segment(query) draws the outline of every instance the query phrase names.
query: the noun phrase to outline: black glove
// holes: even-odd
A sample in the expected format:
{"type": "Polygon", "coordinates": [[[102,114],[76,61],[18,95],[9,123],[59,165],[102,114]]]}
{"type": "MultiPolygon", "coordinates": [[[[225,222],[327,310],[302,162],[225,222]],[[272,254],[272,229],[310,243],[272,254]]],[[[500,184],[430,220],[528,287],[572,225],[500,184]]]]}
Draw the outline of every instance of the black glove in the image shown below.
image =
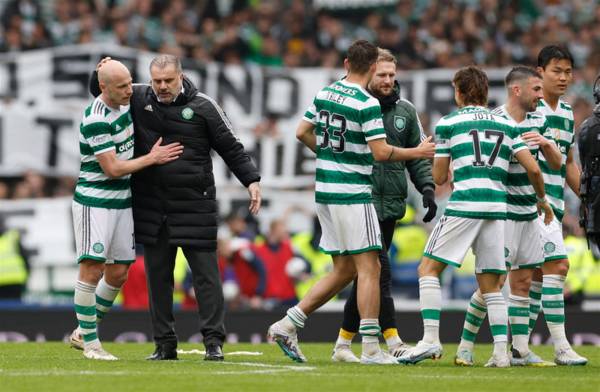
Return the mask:
{"type": "Polygon", "coordinates": [[[437,205],[435,202],[435,197],[433,189],[426,189],[423,193],[423,207],[429,210],[423,218],[423,222],[429,222],[436,216],[437,210],[437,205]]]}

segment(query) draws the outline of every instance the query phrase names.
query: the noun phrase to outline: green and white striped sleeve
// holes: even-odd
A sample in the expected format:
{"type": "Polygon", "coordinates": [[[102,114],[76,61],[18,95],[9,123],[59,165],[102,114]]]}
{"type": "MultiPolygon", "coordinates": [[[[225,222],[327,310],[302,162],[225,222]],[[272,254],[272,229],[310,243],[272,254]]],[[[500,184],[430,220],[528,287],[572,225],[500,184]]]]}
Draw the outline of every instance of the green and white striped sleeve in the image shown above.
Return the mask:
{"type": "Polygon", "coordinates": [[[434,157],[450,157],[451,140],[452,134],[452,129],[451,125],[446,125],[442,118],[438,123],[435,128],[435,153],[434,157]]]}
{"type": "Polygon", "coordinates": [[[375,102],[375,104],[366,108],[362,109],[360,113],[361,123],[362,129],[365,134],[365,138],[367,142],[369,141],[386,137],[382,116],[381,109],[378,102],[375,102]]]}
{"type": "Polygon", "coordinates": [[[115,149],[115,145],[112,138],[110,125],[106,122],[102,121],[92,122],[81,125],[81,132],[83,137],[91,148],[94,154],[97,155],[115,149]]]}
{"type": "Polygon", "coordinates": [[[518,127],[512,127],[510,128],[510,132],[509,134],[512,140],[512,144],[511,149],[513,155],[514,155],[520,151],[529,148],[526,144],[522,139],[518,127]]]}
{"type": "Polygon", "coordinates": [[[303,117],[303,120],[308,122],[314,125],[316,125],[318,120],[316,111],[316,107],[314,101],[313,99],[313,101],[309,106],[306,111],[303,117]]]}

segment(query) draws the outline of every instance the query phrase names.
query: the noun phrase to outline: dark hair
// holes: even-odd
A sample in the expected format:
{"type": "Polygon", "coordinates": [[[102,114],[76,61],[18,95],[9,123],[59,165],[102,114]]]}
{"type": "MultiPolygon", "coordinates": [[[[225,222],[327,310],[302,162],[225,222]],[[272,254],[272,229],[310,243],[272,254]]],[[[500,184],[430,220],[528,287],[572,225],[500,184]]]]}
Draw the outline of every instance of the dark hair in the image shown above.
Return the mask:
{"type": "Polygon", "coordinates": [[[573,67],[574,63],[573,57],[569,50],[565,46],[559,45],[550,45],[545,47],[539,52],[538,56],[537,65],[542,68],[545,69],[548,64],[553,60],[568,60],[573,67]]]}
{"type": "Polygon", "coordinates": [[[474,105],[487,106],[488,90],[488,78],[485,72],[475,65],[471,65],[462,68],[457,71],[454,76],[453,81],[454,86],[456,87],[465,105],[474,105]]]}
{"type": "Polygon", "coordinates": [[[378,48],[371,43],[365,40],[358,40],[353,42],[349,48],[347,53],[347,57],[349,64],[350,72],[361,74],[367,73],[369,69],[378,59],[378,48]]]}
{"type": "Polygon", "coordinates": [[[533,68],[525,66],[520,65],[512,68],[505,78],[505,84],[508,88],[512,83],[516,82],[520,82],[528,79],[532,77],[542,79],[542,77],[538,71],[533,68]]]}

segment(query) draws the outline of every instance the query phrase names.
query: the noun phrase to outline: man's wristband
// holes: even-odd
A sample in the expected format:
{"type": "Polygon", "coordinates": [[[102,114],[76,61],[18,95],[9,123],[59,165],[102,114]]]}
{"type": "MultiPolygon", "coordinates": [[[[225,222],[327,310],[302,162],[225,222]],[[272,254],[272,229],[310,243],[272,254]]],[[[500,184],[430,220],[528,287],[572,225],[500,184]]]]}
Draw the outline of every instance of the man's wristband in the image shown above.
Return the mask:
{"type": "Polygon", "coordinates": [[[544,197],[540,197],[536,195],[536,201],[539,203],[547,203],[547,200],[545,196],[544,197]]]}

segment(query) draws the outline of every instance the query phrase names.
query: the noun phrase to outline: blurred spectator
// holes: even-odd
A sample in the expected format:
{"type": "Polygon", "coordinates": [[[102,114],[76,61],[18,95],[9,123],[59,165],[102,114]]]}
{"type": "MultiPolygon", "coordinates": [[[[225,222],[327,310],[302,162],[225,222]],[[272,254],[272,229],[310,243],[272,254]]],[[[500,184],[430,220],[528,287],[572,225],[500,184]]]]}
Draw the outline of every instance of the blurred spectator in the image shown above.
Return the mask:
{"type": "Polygon", "coordinates": [[[254,249],[254,245],[250,241],[240,238],[235,239],[220,239],[218,242],[218,262],[222,280],[225,300],[230,308],[248,307],[255,309],[262,307],[262,299],[265,293],[266,277],[266,272],[263,262],[257,256],[254,249]]]}
{"type": "Polygon", "coordinates": [[[292,238],[292,242],[295,252],[308,262],[307,268],[296,275],[296,292],[298,299],[302,299],[311,287],[324,276],[331,271],[333,264],[331,256],[326,254],[319,249],[319,244],[322,233],[320,224],[316,214],[312,218],[312,230],[309,232],[302,232],[295,234],[292,238]]]}
{"type": "Polygon", "coordinates": [[[122,304],[123,308],[128,309],[141,310],[149,308],[148,290],[147,286],[145,268],[144,266],[143,245],[136,245],[136,259],[134,263],[130,265],[128,272],[128,277],[122,289],[123,302],[122,304]]]}
{"type": "Polygon", "coordinates": [[[271,300],[275,305],[284,306],[292,306],[298,302],[294,282],[293,276],[297,272],[295,268],[287,268],[289,262],[297,263],[285,223],[284,221],[275,219],[271,222],[269,231],[264,242],[255,247],[256,255],[263,261],[266,272],[266,286],[264,296],[266,300],[271,300]]]}
{"type": "Polygon", "coordinates": [[[242,212],[248,210],[244,207],[239,209],[233,209],[225,219],[225,222],[229,231],[230,237],[231,239],[242,238],[253,242],[258,233],[258,223],[250,213],[242,212]]]}
{"type": "Polygon", "coordinates": [[[270,137],[275,138],[280,135],[280,130],[278,124],[278,118],[277,114],[268,112],[265,116],[264,119],[255,126],[252,131],[257,140],[263,137],[270,137]]]}
{"type": "Polygon", "coordinates": [[[429,234],[422,226],[416,223],[415,218],[416,214],[415,210],[411,205],[407,205],[406,212],[403,218],[397,222],[390,248],[390,261],[392,280],[392,289],[396,292],[402,292],[408,296],[418,298],[418,290],[419,286],[418,279],[417,268],[420,262],[429,234]]]}
{"type": "Polygon", "coordinates": [[[60,197],[73,196],[74,190],[76,185],[77,177],[63,176],[57,179],[56,184],[52,191],[52,195],[55,197],[60,197]]]}
{"type": "Polygon", "coordinates": [[[18,199],[41,198],[48,196],[46,189],[46,179],[40,174],[32,170],[25,171],[22,181],[18,182],[15,186],[13,197],[14,199],[18,199]]]}
{"type": "Polygon", "coordinates": [[[13,300],[20,301],[22,296],[25,291],[30,268],[27,250],[22,246],[19,230],[6,228],[4,216],[0,215],[0,300],[13,300]]]}
{"type": "Polygon", "coordinates": [[[10,189],[7,183],[0,181],[0,199],[9,199],[10,189]]]}

